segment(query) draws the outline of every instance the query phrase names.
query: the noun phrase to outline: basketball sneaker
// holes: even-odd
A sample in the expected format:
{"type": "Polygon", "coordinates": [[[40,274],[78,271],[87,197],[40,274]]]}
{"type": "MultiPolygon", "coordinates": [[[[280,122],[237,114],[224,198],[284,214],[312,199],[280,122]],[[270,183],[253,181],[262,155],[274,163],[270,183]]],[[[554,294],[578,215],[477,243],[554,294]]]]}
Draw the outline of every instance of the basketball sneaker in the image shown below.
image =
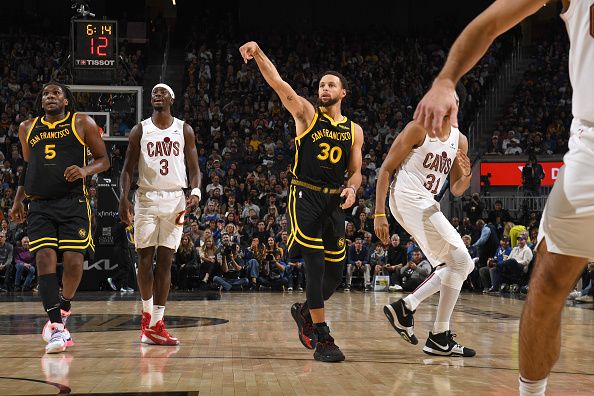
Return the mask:
{"type": "Polygon", "coordinates": [[[71,338],[69,331],[65,328],[63,324],[58,323],[54,323],[50,326],[52,330],[51,336],[45,348],[45,352],[49,354],[55,353],[59,353],[65,351],[67,347],[74,345],[74,343],[71,338]]]}
{"type": "Polygon", "coordinates": [[[453,356],[472,357],[477,353],[472,349],[463,346],[454,341],[455,334],[448,330],[444,332],[435,334],[431,332],[430,333],[423,350],[426,354],[437,356],[453,356]]]}
{"type": "Polygon", "coordinates": [[[303,304],[299,303],[294,303],[291,308],[291,314],[296,323],[298,327],[298,336],[303,346],[310,350],[316,348],[316,342],[314,332],[313,323],[310,316],[305,316],[303,313],[303,304]]]}
{"type": "MultiPolygon", "coordinates": [[[[43,330],[42,331],[42,337],[45,342],[49,342],[50,339],[52,335],[52,332],[51,327],[52,323],[48,320],[44,326],[43,330]]],[[[61,309],[61,311],[60,309],[62,322],[65,328],[68,319],[71,314],[71,311],[65,311],[61,309]]]]}
{"type": "Polygon", "coordinates": [[[172,346],[179,345],[179,340],[175,337],[171,336],[165,328],[165,324],[163,320],[159,320],[153,327],[147,327],[142,333],[141,342],[147,344],[172,346]]]}
{"type": "Polygon", "coordinates": [[[141,337],[140,335],[141,341],[144,334],[145,330],[149,327],[151,318],[151,314],[147,312],[142,312],[141,323],[140,322],[141,332],[141,337]]]}
{"type": "Polygon", "coordinates": [[[418,340],[414,333],[414,318],[413,316],[415,312],[407,308],[403,298],[398,300],[398,301],[384,306],[384,313],[391,325],[400,335],[404,340],[414,345],[418,345],[418,340]]]}
{"type": "Polygon", "coordinates": [[[314,355],[314,360],[325,362],[339,362],[345,360],[345,356],[340,350],[338,346],[336,345],[332,336],[330,336],[330,331],[328,326],[324,324],[323,326],[316,326],[314,331],[317,339],[314,355]]]}

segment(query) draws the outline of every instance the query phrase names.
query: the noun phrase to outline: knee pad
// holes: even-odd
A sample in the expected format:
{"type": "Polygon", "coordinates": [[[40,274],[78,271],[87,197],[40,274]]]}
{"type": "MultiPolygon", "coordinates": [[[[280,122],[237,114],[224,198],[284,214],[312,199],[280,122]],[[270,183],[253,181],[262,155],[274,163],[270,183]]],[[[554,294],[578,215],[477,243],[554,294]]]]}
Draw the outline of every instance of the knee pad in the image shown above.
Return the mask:
{"type": "Polygon", "coordinates": [[[458,290],[460,290],[464,281],[467,277],[474,269],[474,264],[466,248],[458,247],[453,247],[450,253],[450,262],[446,263],[446,268],[440,274],[443,284],[458,290]]]}

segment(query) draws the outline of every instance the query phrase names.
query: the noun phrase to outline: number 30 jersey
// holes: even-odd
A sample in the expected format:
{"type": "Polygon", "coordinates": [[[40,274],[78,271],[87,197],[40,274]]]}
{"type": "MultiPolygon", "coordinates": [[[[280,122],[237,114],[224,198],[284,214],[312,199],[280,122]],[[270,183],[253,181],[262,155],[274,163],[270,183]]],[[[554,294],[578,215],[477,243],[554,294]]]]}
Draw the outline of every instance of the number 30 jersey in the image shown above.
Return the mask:
{"type": "Polygon", "coordinates": [[[150,117],[141,122],[142,127],[141,150],[138,166],[139,173],[138,188],[147,191],[178,191],[188,186],[184,153],[185,142],[183,130],[184,121],[176,118],[173,119],[173,123],[167,129],[160,129],[153,123],[150,117]]]}
{"type": "Polygon", "coordinates": [[[433,196],[439,193],[452,167],[457,154],[460,133],[457,128],[451,127],[451,131],[447,140],[443,141],[436,138],[430,138],[427,134],[422,145],[413,149],[402,163],[396,174],[392,186],[397,191],[406,194],[413,193],[433,199],[433,196]]]}
{"type": "Polygon", "coordinates": [[[319,186],[337,188],[343,185],[348,167],[351,150],[354,140],[354,123],[347,118],[337,122],[317,107],[313,120],[307,129],[300,135],[295,138],[296,149],[294,165],[291,172],[298,179],[319,186]]]}

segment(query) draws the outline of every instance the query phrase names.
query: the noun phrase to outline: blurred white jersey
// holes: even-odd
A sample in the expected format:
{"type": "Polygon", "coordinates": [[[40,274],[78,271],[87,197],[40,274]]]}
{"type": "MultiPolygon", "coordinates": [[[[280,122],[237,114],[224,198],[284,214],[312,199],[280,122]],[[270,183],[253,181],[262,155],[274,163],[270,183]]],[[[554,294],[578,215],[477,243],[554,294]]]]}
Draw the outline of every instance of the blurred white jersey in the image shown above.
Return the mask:
{"type": "Polygon", "coordinates": [[[185,143],[183,131],[184,121],[179,119],[175,118],[171,126],[166,129],[160,129],[153,124],[152,119],[148,118],[141,122],[142,126],[141,151],[138,167],[139,172],[138,185],[140,190],[149,191],[180,191],[188,186],[186,172],[184,149],[185,143]]]}
{"type": "Polygon", "coordinates": [[[568,10],[560,16],[565,22],[570,42],[569,61],[569,72],[571,83],[573,88],[572,107],[572,112],[574,117],[594,124],[594,0],[571,0],[568,10]]]}
{"type": "Polygon", "coordinates": [[[413,194],[429,198],[434,201],[433,196],[439,193],[452,167],[457,154],[460,133],[457,128],[451,127],[450,135],[446,141],[442,141],[436,138],[430,138],[427,134],[422,145],[413,149],[402,163],[395,175],[395,178],[392,184],[392,188],[396,193],[413,194]]]}

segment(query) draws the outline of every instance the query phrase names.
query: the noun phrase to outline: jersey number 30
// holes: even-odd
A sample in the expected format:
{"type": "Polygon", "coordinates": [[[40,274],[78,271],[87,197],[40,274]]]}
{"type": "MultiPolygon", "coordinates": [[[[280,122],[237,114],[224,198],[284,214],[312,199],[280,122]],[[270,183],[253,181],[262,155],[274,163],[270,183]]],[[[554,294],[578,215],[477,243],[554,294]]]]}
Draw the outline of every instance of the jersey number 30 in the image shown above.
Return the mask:
{"type": "Polygon", "coordinates": [[[327,143],[320,143],[319,146],[321,150],[320,154],[318,154],[316,158],[322,161],[329,160],[333,165],[339,162],[342,156],[342,149],[337,146],[332,147],[327,143]]]}

